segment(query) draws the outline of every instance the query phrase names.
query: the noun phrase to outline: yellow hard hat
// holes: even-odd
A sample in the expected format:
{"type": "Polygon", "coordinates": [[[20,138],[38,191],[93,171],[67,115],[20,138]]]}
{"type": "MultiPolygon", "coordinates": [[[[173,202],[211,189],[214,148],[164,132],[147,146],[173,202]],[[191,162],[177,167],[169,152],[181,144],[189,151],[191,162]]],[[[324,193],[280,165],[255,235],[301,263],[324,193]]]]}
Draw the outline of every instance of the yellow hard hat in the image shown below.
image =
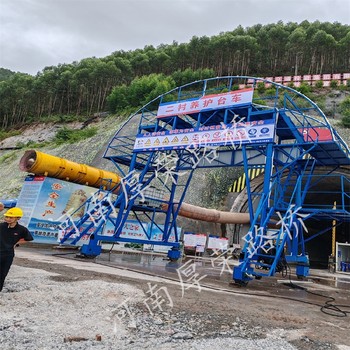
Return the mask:
{"type": "Polygon", "coordinates": [[[19,217],[19,218],[23,216],[23,212],[21,208],[17,207],[12,207],[14,208],[11,208],[5,212],[4,216],[7,217],[19,217]]]}

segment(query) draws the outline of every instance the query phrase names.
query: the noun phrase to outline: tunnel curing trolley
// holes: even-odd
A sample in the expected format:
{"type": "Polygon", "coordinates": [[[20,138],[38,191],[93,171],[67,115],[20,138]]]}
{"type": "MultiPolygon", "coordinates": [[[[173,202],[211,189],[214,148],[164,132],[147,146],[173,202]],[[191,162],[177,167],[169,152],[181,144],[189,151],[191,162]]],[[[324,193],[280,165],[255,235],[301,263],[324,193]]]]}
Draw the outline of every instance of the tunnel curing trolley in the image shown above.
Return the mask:
{"type": "Polygon", "coordinates": [[[243,239],[245,243],[238,266],[234,268],[233,277],[236,283],[245,284],[253,278],[272,276],[281,269],[284,261],[296,264],[296,275],[308,276],[309,263],[304,244],[305,223],[309,218],[340,222],[349,221],[349,178],[334,172],[340,167],[349,164],[350,156],[349,148],[329,123],[322,111],[307,97],[291,88],[260,78],[236,76],[230,76],[197,81],[174,89],[148,103],[128,119],[111,140],[103,156],[114,163],[121,177],[119,185],[101,188],[100,193],[89,200],[89,211],[73,228],[68,219],[64,226],[67,233],[62,243],[80,228],[80,235],[74,239],[73,244],[86,234],[90,235],[89,243],[82,246],[81,252],[86,255],[98,256],[101,251],[100,242],[124,242],[129,240],[121,237],[122,228],[129,216],[141,223],[146,220],[152,225],[145,233],[149,240],[132,240],[136,243],[160,244],[172,247],[168,254],[170,259],[180,258],[180,244],[176,221],[194,171],[199,168],[242,167],[246,175],[247,206],[250,216],[250,229],[243,239]],[[318,204],[313,196],[329,177],[336,177],[338,191],[327,202],[318,204]],[[248,175],[249,169],[264,167],[264,178],[261,186],[253,188],[248,175]],[[113,224],[114,231],[112,236],[102,235],[103,226],[108,222],[113,224]],[[152,227],[161,232],[161,242],[152,239],[152,227]],[[262,95],[255,92],[260,86],[268,87],[262,95]],[[87,223],[93,212],[97,213],[93,222],[87,223]]]}

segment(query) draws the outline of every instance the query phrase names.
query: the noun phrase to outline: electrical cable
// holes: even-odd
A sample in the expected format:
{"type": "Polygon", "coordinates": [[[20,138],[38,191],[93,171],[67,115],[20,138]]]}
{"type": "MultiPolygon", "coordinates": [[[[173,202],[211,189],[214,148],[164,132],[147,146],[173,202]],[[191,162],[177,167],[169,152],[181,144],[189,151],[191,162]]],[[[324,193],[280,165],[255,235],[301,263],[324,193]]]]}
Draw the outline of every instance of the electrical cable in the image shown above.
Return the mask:
{"type": "Polygon", "coordinates": [[[338,317],[347,317],[348,314],[350,314],[350,305],[332,304],[330,303],[335,301],[335,298],[333,297],[310,291],[306,288],[298,285],[292,282],[291,277],[291,269],[288,263],[287,266],[289,270],[289,283],[284,283],[284,285],[289,286],[292,288],[299,289],[304,291],[309,294],[320,297],[328,299],[325,302],[320,308],[321,312],[322,312],[328,315],[338,317]],[[349,311],[345,311],[344,308],[349,309],[349,311]]]}

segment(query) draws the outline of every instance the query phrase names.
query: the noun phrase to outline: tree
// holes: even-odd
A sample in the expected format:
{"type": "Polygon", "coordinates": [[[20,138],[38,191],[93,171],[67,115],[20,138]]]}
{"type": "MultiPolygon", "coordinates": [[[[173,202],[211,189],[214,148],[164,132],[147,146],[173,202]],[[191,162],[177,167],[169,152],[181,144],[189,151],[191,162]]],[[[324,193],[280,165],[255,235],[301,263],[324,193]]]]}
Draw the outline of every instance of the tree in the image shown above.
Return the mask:
{"type": "Polygon", "coordinates": [[[341,112],[343,116],[341,121],[342,125],[348,128],[350,128],[350,97],[346,97],[340,104],[339,108],[340,114],[341,112]]]}
{"type": "Polygon", "coordinates": [[[8,80],[9,78],[15,74],[16,73],[8,69],[0,68],[0,81],[8,80]]]}
{"type": "Polygon", "coordinates": [[[118,112],[127,107],[135,107],[135,109],[141,107],[162,94],[174,88],[175,87],[175,83],[173,79],[162,74],[152,74],[150,75],[134,79],[129,86],[124,85],[115,87],[108,98],[109,105],[112,111],[118,112]]]}
{"type": "Polygon", "coordinates": [[[325,63],[329,60],[331,56],[335,54],[336,42],[333,36],[327,33],[323,30],[318,30],[313,36],[310,43],[313,52],[312,57],[311,64],[309,72],[311,73],[322,74],[325,63]]]}
{"type": "Polygon", "coordinates": [[[303,53],[305,49],[305,44],[307,43],[306,38],[307,36],[305,31],[302,27],[298,27],[289,35],[288,40],[286,47],[292,57],[294,57],[293,68],[294,66],[294,75],[298,75],[298,68],[302,65],[302,61],[303,53]]]}
{"type": "Polygon", "coordinates": [[[179,86],[193,81],[216,76],[235,75],[250,75],[263,76],[334,72],[348,72],[350,68],[350,26],[337,23],[304,21],[299,24],[292,22],[285,24],[281,21],[274,24],[259,24],[246,28],[239,26],[235,29],[210,37],[205,36],[201,37],[193,36],[189,42],[180,44],[174,41],[170,44],[161,44],[156,48],[151,45],[132,51],[117,51],[103,58],[86,58],[78,62],[46,67],[35,76],[31,76],[0,69],[0,126],[5,127],[31,122],[39,119],[43,120],[68,115],[78,117],[89,117],[92,113],[102,111],[109,106],[113,111],[141,105],[175,84],[179,86]]]}

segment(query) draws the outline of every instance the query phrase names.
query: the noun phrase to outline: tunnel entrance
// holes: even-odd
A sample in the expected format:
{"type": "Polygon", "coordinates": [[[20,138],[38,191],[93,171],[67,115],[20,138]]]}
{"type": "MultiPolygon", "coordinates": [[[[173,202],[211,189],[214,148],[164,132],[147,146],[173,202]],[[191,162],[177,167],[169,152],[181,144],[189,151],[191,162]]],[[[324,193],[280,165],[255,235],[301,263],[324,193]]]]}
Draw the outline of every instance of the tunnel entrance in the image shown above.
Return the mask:
{"type": "MultiPolygon", "coordinates": [[[[320,235],[315,237],[309,241],[305,243],[307,253],[309,257],[310,265],[311,268],[324,269],[328,269],[328,260],[332,253],[332,229],[333,221],[329,220],[326,221],[310,220],[306,224],[308,228],[309,233],[304,233],[305,240],[321,231],[322,231],[326,228],[328,228],[324,233],[320,235]]],[[[336,242],[343,243],[350,242],[350,236],[349,227],[347,223],[344,222],[335,227],[336,235],[336,242]]]]}
{"type": "Polygon", "coordinates": [[[340,180],[342,175],[349,176],[349,171],[345,169],[336,173],[332,176],[324,176],[328,173],[326,168],[323,176],[319,171],[314,180],[315,184],[308,193],[305,200],[305,205],[319,208],[321,215],[316,214],[316,217],[306,221],[306,225],[309,231],[304,233],[305,242],[310,261],[310,266],[316,268],[328,268],[328,259],[332,254],[332,238],[333,226],[335,231],[335,240],[340,243],[350,242],[350,231],[349,222],[337,220],[337,218],[326,217],[321,213],[325,209],[333,208],[335,209],[342,205],[349,208],[350,204],[350,199],[343,194],[350,194],[349,182],[344,183],[340,180]]]}
{"type": "MultiPolygon", "coordinates": [[[[306,195],[303,207],[308,208],[312,208],[315,212],[311,218],[305,220],[305,225],[307,232],[304,230],[303,234],[305,242],[305,249],[308,256],[311,268],[327,269],[329,258],[332,254],[332,235],[333,225],[335,228],[335,236],[336,242],[343,243],[350,242],[350,228],[349,219],[342,221],[341,217],[332,216],[329,210],[343,207],[349,210],[350,206],[350,182],[341,180],[350,176],[350,168],[344,167],[332,172],[330,168],[325,167],[316,170],[311,182],[310,189],[306,195]]],[[[233,205],[231,210],[248,212],[248,207],[247,203],[248,199],[246,190],[243,190],[237,197],[233,205]]],[[[248,232],[249,226],[239,227],[234,227],[232,240],[236,243],[240,241],[244,243],[244,237],[248,232]]],[[[264,176],[263,173],[250,182],[253,185],[251,191],[255,191],[260,192],[263,186],[264,176]]],[[[292,194],[287,193],[288,196],[292,194]]]]}

